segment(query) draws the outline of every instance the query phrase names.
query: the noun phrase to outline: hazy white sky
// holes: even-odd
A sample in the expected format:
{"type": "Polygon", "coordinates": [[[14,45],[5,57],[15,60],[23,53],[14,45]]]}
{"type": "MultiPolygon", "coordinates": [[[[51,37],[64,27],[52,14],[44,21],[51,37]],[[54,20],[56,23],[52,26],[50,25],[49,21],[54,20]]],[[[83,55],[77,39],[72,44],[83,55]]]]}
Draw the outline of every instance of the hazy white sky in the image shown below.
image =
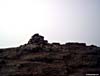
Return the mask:
{"type": "Polygon", "coordinates": [[[100,46],[100,0],[0,0],[0,48],[9,47],[13,47],[18,46],[22,44],[27,43],[31,36],[35,33],[39,33],[44,36],[46,37],[44,38],[50,41],[48,42],[59,42],[63,43],[70,42],[83,42],[89,44],[94,44],[100,46]]]}

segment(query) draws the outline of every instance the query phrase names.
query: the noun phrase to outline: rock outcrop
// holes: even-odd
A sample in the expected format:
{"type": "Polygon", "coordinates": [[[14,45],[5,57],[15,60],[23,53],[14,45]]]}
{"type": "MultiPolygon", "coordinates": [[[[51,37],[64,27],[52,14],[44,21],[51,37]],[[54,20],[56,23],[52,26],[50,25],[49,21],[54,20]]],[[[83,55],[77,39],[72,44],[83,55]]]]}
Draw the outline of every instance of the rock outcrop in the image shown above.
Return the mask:
{"type": "Polygon", "coordinates": [[[30,40],[29,40],[27,44],[21,45],[20,47],[4,49],[0,49],[0,76],[86,76],[88,74],[98,74],[99,76],[100,70],[100,47],[94,46],[95,45],[88,46],[84,43],[68,43],[64,44],[56,43],[48,43],[48,41],[43,39],[45,38],[44,37],[39,35],[40,34],[34,34],[30,40]]]}

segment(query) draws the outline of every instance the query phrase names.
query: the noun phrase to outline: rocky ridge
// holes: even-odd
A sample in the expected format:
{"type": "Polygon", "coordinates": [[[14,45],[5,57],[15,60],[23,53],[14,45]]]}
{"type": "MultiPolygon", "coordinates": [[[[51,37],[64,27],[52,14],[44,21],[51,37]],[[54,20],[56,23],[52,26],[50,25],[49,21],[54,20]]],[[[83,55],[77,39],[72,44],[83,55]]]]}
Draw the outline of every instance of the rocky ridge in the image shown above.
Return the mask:
{"type": "Polygon", "coordinates": [[[0,76],[86,76],[86,74],[99,74],[100,72],[100,47],[99,47],[92,45],[88,46],[84,43],[68,43],[64,44],[56,43],[48,43],[48,41],[43,39],[45,38],[44,37],[39,35],[40,34],[36,34],[31,37],[31,38],[28,42],[28,43],[15,48],[1,49],[0,50],[0,76]]]}

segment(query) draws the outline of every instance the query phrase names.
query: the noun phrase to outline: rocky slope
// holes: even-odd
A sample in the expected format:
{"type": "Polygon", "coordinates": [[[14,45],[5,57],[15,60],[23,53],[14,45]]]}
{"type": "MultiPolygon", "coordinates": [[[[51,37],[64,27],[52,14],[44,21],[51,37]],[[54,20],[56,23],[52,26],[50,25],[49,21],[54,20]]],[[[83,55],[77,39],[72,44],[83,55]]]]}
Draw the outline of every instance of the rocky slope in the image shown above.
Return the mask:
{"type": "Polygon", "coordinates": [[[16,48],[0,49],[0,76],[86,76],[86,74],[99,74],[100,72],[100,47],[94,46],[95,45],[88,46],[84,43],[68,43],[64,44],[56,43],[48,43],[48,41],[43,39],[45,38],[44,37],[39,35],[40,34],[36,34],[32,36],[32,37],[27,44],[21,45],[21,46],[16,48]]]}

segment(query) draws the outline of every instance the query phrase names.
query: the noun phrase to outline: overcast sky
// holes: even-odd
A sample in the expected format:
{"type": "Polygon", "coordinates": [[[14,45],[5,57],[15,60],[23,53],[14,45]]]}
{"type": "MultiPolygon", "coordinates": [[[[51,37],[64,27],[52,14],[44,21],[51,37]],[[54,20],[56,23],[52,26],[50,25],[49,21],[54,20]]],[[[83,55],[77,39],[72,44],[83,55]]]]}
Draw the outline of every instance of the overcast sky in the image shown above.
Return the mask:
{"type": "Polygon", "coordinates": [[[42,35],[50,42],[59,42],[63,43],[70,42],[83,42],[88,44],[89,45],[93,44],[96,45],[100,46],[100,0],[0,0],[0,48],[13,47],[14,47],[27,43],[31,36],[36,33],[40,33],[42,35]]]}

